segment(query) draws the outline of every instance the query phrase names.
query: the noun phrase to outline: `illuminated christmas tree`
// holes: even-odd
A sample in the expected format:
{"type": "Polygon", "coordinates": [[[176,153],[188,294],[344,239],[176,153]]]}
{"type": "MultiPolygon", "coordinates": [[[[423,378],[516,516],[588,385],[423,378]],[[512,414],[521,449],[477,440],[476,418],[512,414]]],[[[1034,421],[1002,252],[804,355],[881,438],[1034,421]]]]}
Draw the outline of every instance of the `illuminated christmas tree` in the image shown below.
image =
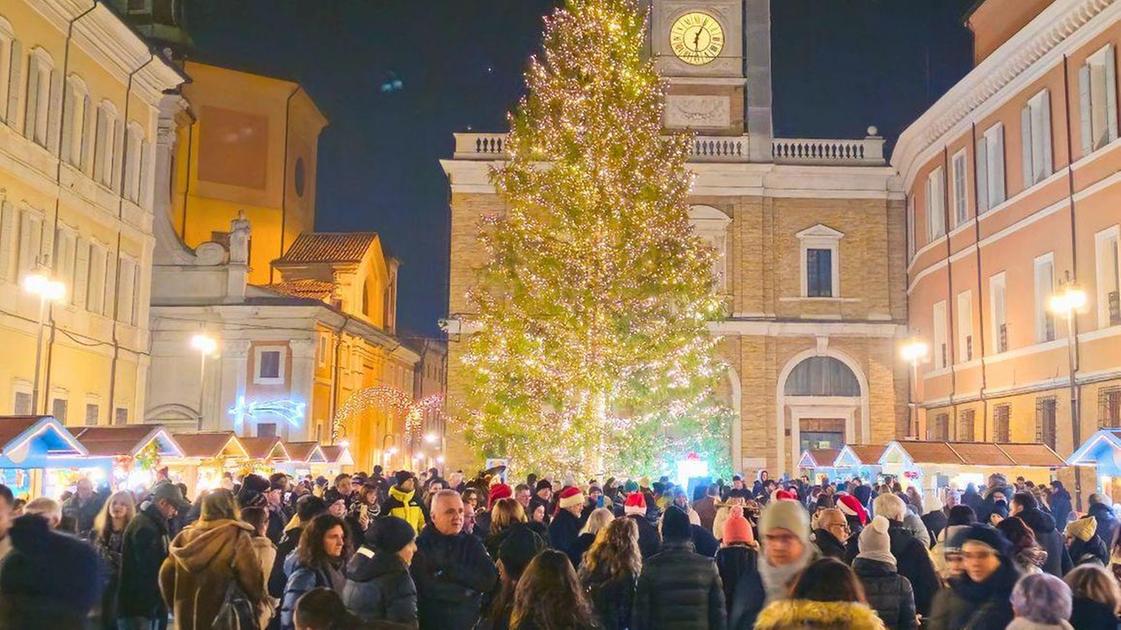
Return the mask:
{"type": "Polygon", "coordinates": [[[643,52],[647,17],[636,0],[570,0],[546,20],[543,55],[532,60],[527,75],[527,93],[510,119],[509,161],[491,176],[506,210],[486,223],[481,236],[489,257],[470,296],[475,310],[464,363],[470,376],[468,440],[486,456],[507,457],[519,471],[647,474],[664,470],[690,450],[700,452],[721,471],[729,471],[729,410],[715,401],[712,388],[724,372],[706,323],[721,316],[724,307],[712,284],[713,251],[692,233],[685,204],[692,180],[685,167],[692,136],[663,134],[664,85],[643,52]]]}

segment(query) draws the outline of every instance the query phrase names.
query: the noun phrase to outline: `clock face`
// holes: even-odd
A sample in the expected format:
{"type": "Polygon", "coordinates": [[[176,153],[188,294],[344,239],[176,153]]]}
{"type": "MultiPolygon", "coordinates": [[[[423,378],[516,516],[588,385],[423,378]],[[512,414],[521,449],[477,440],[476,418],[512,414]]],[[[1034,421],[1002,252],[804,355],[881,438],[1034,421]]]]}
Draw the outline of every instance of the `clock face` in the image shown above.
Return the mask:
{"type": "Polygon", "coordinates": [[[717,19],[707,13],[699,12],[689,12],[679,17],[673,24],[670,31],[670,44],[675,55],[684,62],[693,65],[705,65],[716,59],[724,49],[725,39],[723,27],[717,19]]]}

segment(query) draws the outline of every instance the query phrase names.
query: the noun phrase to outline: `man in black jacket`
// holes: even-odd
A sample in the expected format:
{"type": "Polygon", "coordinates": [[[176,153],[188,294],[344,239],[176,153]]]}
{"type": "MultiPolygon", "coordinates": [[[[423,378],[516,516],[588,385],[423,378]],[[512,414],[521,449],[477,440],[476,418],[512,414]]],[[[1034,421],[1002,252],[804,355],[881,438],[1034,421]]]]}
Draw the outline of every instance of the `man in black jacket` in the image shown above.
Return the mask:
{"type": "Polygon", "coordinates": [[[88,478],[82,477],[77,481],[75,494],[61,506],[63,516],[74,518],[76,525],[76,533],[83,538],[87,538],[94,525],[95,519],[108,495],[95,493],[92,482],[88,478]]]}
{"type": "Polygon", "coordinates": [[[831,557],[846,563],[846,543],[849,537],[849,528],[846,517],[842,511],[836,508],[829,508],[819,512],[817,518],[817,528],[813,532],[814,541],[820,554],[825,557],[831,557]]]}
{"type": "Polygon", "coordinates": [[[177,486],[168,482],[155,485],[148,500],[141,504],[140,509],[126,528],[123,537],[121,571],[118,588],[118,614],[124,628],[133,629],[166,628],[168,610],[159,590],[158,578],[160,568],[168,554],[169,543],[168,520],[191,507],[177,486]]]}
{"type": "Polygon", "coordinates": [[[417,539],[417,552],[413,559],[411,570],[417,591],[420,627],[447,630],[473,627],[479,618],[482,595],[493,588],[497,578],[497,570],[479,539],[462,531],[464,520],[464,507],[460,494],[452,490],[442,490],[433,497],[431,512],[432,523],[426,526],[417,539]]]}
{"type": "Polygon", "coordinates": [[[581,552],[577,543],[582,526],[581,515],[585,501],[584,495],[579,488],[572,486],[566,486],[559,492],[558,510],[548,528],[550,547],[568,555],[574,567],[579,567],[581,552]]]}
{"type": "MultiPolygon", "coordinates": [[[[309,494],[302,497],[297,501],[296,506],[297,523],[286,531],[277,546],[277,555],[269,578],[268,589],[270,596],[278,598],[283,596],[287,581],[287,576],[284,570],[285,560],[296,548],[304,528],[309,523],[317,516],[327,511],[327,506],[321,498],[309,494]]],[[[279,628],[279,615],[273,618],[279,628]]]]}
{"type": "Polygon", "coordinates": [[[934,597],[941,585],[926,546],[908,530],[903,527],[903,520],[907,509],[902,499],[894,494],[882,494],[875,499],[873,505],[875,514],[884,516],[890,521],[889,534],[892,554],[896,559],[898,574],[907,578],[913,586],[916,610],[924,617],[929,615],[934,597]]]}
{"type": "MultiPolygon", "coordinates": [[[[1118,521],[1114,514],[1112,507],[1103,500],[1100,494],[1095,493],[1090,495],[1089,502],[1088,514],[1094,517],[1097,522],[1096,534],[1106,544],[1107,548],[1111,546],[1118,528],[1118,521]]],[[[1060,521],[1056,514],[1056,529],[1062,530],[1066,525],[1066,521],[1060,521]]],[[[1067,503],[1067,511],[1069,514],[1069,497],[1067,503]]]]}
{"type": "Polygon", "coordinates": [[[1044,572],[1061,578],[1073,567],[1070,555],[1065,545],[1063,533],[1056,528],[1056,524],[1052,516],[1042,511],[1033,495],[1026,492],[1013,494],[1010,509],[1010,515],[1019,517],[1025,524],[1033,530],[1037,542],[1047,553],[1047,560],[1042,568],[1044,572]]]}
{"type": "Polygon", "coordinates": [[[679,508],[671,506],[666,511],[662,522],[663,550],[645,562],[638,582],[631,625],[634,630],[646,630],[652,628],[684,629],[689,628],[724,630],[726,626],[724,592],[714,560],[694,553],[689,517],[679,508]]]}

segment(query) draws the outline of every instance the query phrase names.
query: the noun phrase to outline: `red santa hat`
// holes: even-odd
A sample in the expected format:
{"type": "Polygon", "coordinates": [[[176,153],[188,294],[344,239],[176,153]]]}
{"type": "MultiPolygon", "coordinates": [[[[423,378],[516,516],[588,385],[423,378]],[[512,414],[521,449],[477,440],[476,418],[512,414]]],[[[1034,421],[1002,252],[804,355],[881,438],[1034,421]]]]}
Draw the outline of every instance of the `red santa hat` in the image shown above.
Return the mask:
{"type": "Polygon", "coordinates": [[[867,525],[868,521],[868,514],[865,508],[856,497],[848,494],[837,495],[836,506],[847,516],[857,517],[861,525],[867,525]]]}
{"type": "Polygon", "coordinates": [[[495,503],[499,500],[512,497],[513,493],[511,488],[509,485],[502,483],[498,483],[491,486],[489,490],[488,505],[488,509],[493,507],[495,503]]]}
{"type": "Polygon", "coordinates": [[[647,512],[647,508],[644,496],[641,492],[631,492],[627,497],[624,504],[624,515],[634,515],[645,516],[647,512]]]}
{"type": "Polygon", "coordinates": [[[565,509],[583,504],[585,500],[584,494],[578,487],[572,486],[566,486],[559,492],[558,509],[565,509]]]}
{"type": "Polygon", "coordinates": [[[796,492],[789,490],[783,489],[775,492],[774,496],[776,500],[784,500],[797,501],[798,499],[796,492]]]}

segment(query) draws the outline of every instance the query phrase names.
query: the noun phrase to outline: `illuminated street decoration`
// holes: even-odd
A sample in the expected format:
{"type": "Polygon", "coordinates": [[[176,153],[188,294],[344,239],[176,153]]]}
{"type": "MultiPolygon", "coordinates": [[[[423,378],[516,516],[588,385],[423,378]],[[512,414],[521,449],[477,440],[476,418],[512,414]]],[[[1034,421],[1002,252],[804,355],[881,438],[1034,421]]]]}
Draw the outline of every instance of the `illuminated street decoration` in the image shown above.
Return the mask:
{"type": "Polygon", "coordinates": [[[236,404],[228,410],[235,422],[235,426],[241,427],[246,417],[256,421],[278,418],[282,419],[294,427],[298,427],[302,424],[305,417],[306,403],[294,401],[289,399],[247,403],[244,396],[240,396],[236,404]]]}
{"type": "Polygon", "coordinates": [[[380,385],[361,390],[350,397],[339,409],[332,423],[332,441],[338,439],[344,425],[350,421],[361,412],[371,407],[390,410],[405,414],[405,441],[410,444],[419,430],[423,413],[430,409],[437,408],[443,401],[443,395],[436,394],[414,402],[411,396],[400,390],[389,386],[380,385]]]}

